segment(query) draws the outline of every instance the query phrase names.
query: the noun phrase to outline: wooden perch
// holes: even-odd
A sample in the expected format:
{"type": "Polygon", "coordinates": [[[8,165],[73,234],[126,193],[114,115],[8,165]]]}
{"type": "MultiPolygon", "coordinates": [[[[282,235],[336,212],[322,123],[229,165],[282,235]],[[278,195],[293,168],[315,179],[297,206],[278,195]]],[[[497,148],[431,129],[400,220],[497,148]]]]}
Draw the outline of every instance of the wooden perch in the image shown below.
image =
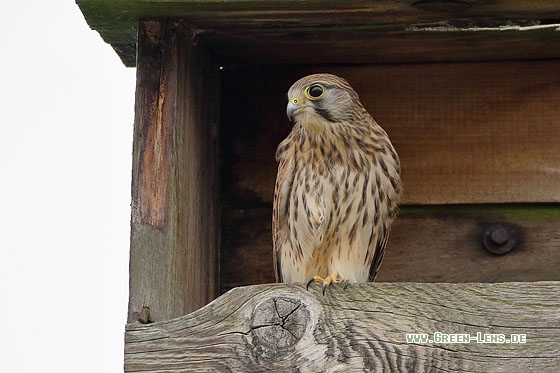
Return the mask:
{"type": "Polygon", "coordinates": [[[549,371],[560,366],[560,282],[536,282],[532,283],[472,284],[353,284],[344,291],[339,285],[332,285],[323,297],[318,286],[311,285],[309,292],[301,285],[259,285],[233,289],[206,306],[188,315],[167,321],[144,325],[137,323],[126,325],[125,372],[230,371],[238,372],[261,371],[296,371],[309,372],[332,371],[445,371],[478,372],[549,371]],[[426,333],[431,340],[436,332],[484,337],[504,335],[507,340],[514,334],[526,335],[526,343],[479,343],[473,340],[469,343],[407,343],[406,333],[426,333]]]}

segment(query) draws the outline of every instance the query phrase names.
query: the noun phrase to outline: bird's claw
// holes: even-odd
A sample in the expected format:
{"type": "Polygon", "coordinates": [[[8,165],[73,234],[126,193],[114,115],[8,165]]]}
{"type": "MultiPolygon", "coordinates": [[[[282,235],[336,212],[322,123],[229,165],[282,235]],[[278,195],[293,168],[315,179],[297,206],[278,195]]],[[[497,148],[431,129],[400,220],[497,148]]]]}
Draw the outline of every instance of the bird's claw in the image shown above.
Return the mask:
{"type": "Polygon", "coordinates": [[[322,293],[324,297],[327,288],[333,283],[343,283],[343,289],[346,289],[350,283],[349,278],[339,278],[338,270],[334,270],[332,273],[325,278],[323,278],[317,275],[313,276],[306,284],[306,289],[308,290],[311,283],[316,282],[322,284],[322,293]]]}
{"type": "Polygon", "coordinates": [[[307,282],[306,286],[306,290],[310,290],[308,289],[310,284],[314,282],[315,282],[315,276],[313,277],[307,282]]]}

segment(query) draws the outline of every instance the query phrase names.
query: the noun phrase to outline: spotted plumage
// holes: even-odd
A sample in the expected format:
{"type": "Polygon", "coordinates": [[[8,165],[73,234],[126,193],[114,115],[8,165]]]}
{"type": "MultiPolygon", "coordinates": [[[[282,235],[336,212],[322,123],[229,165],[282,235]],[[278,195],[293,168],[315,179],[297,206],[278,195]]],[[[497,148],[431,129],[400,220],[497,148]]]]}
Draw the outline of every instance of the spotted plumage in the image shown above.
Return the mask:
{"type": "Polygon", "coordinates": [[[396,217],[401,188],[399,159],[386,133],[373,119],[360,102],[358,95],[345,79],[329,74],[314,74],[303,78],[294,83],[288,92],[287,114],[293,125],[292,131],[278,147],[276,155],[279,166],[275,189],[273,215],[273,236],[275,271],[277,280],[281,282],[307,282],[310,278],[319,279],[328,278],[326,285],[339,278],[353,282],[373,281],[383,257],[391,223],[396,217]]]}

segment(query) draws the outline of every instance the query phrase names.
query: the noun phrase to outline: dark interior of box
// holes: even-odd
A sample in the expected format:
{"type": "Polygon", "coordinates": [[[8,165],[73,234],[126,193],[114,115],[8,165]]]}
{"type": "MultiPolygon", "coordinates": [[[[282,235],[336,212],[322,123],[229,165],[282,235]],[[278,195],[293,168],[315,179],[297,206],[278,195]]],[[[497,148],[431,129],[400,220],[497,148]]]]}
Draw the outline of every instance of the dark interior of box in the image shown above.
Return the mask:
{"type": "Polygon", "coordinates": [[[449,62],[398,64],[337,65],[226,65],[221,72],[221,117],[220,140],[222,220],[220,273],[222,293],[238,285],[274,282],[271,230],[272,197],[277,168],[274,156],[278,145],[292,128],[285,114],[286,92],[294,81],[309,73],[330,72],[345,77],[356,90],[368,111],[387,131],[401,158],[405,194],[400,217],[394,225],[378,280],[384,282],[482,282],[559,280],[557,247],[560,243],[556,228],[560,218],[556,204],[560,201],[557,140],[560,135],[557,104],[560,100],[560,68],[556,60],[525,60],[519,61],[449,62]],[[501,221],[515,228],[515,248],[503,256],[494,254],[484,249],[483,236],[488,228],[501,221]]]}

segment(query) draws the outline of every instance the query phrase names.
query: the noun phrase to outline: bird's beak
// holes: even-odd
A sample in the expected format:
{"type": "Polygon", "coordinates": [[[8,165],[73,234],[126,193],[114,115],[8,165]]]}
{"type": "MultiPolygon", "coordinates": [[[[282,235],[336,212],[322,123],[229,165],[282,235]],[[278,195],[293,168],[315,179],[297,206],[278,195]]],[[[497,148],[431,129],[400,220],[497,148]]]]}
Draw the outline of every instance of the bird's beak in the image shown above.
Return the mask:
{"type": "Polygon", "coordinates": [[[302,106],[298,105],[296,105],[290,100],[287,105],[286,110],[287,116],[293,123],[294,119],[294,118],[298,111],[302,109],[302,106]]]}
{"type": "Polygon", "coordinates": [[[291,103],[293,102],[288,102],[286,110],[287,116],[289,120],[293,122],[293,115],[294,117],[296,110],[299,108],[293,104],[291,103]]]}

